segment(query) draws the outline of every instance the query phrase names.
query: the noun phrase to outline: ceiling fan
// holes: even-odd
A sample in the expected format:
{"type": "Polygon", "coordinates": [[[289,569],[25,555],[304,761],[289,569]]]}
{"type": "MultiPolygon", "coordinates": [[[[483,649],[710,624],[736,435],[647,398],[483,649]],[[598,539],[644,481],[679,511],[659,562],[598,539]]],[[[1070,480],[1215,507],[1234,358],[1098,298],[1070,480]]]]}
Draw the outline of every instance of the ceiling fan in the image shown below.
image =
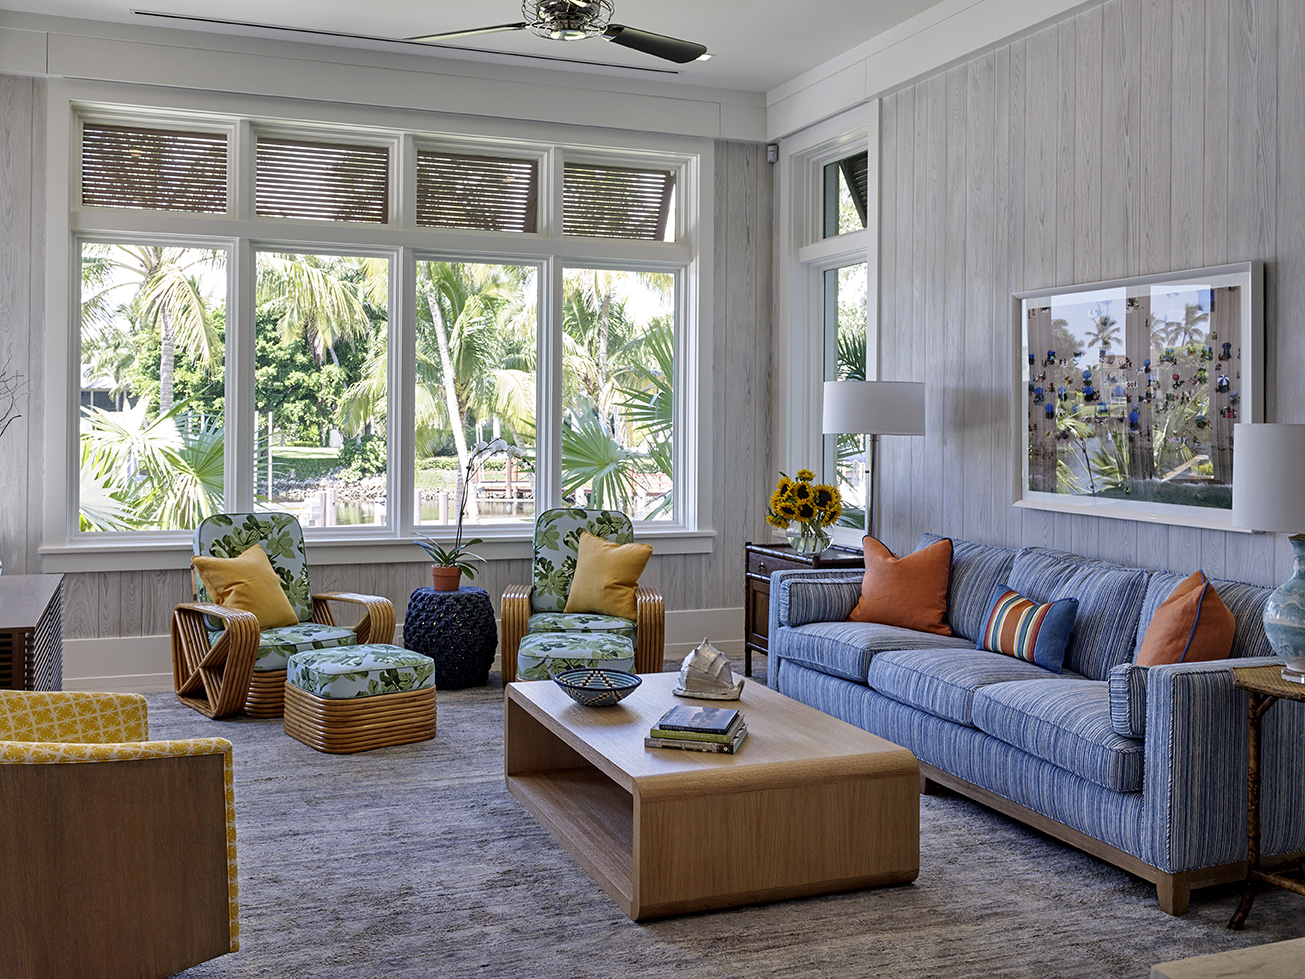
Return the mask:
{"type": "Polygon", "coordinates": [[[410,42],[434,43],[501,32],[528,30],[541,37],[556,40],[570,41],[599,36],[613,43],[679,64],[710,58],[705,45],[612,23],[613,0],[522,0],[522,16],[529,19],[513,23],[406,38],[410,42]]]}

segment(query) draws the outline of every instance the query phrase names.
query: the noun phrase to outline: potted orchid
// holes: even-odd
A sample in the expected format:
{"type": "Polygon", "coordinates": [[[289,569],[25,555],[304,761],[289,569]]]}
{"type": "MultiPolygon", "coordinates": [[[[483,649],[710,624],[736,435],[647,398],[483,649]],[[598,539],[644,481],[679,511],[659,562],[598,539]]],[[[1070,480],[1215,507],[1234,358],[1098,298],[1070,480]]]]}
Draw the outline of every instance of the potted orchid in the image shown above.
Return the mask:
{"type": "Polygon", "coordinates": [[[451,545],[445,546],[428,535],[420,534],[411,541],[423,548],[432,560],[431,570],[434,589],[438,591],[457,591],[462,577],[464,573],[468,580],[473,580],[476,570],[471,561],[486,561],[469,549],[484,542],[482,538],[463,539],[463,527],[467,498],[474,476],[485,459],[498,454],[521,457],[521,450],[498,437],[487,443],[481,442],[474,446],[466,465],[461,489],[455,537],[451,545]]]}

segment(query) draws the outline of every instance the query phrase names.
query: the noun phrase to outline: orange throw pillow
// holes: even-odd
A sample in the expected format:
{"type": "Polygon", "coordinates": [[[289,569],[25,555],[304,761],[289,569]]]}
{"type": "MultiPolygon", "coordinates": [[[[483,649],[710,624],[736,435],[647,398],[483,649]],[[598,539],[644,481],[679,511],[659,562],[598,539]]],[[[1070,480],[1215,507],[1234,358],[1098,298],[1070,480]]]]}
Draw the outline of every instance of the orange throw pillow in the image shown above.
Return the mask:
{"type": "Polygon", "coordinates": [[[1177,586],[1171,594],[1157,609],[1148,627],[1136,658],[1137,665],[1145,666],[1226,659],[1231,651],[1235,630],[1235,617],[1219,596],[1202,571],[1198,570],[1177,586]]]}
{"type": "Polygon", "coordinates": [[[943,538],[905,557],[899,558],[873,536],[863,538],[865,567],[860,599],[851,614],[850,621],[878,623],[947,636],[952,634],[946,622],[947,604],[953,549],[951,539],[943,538]]]}

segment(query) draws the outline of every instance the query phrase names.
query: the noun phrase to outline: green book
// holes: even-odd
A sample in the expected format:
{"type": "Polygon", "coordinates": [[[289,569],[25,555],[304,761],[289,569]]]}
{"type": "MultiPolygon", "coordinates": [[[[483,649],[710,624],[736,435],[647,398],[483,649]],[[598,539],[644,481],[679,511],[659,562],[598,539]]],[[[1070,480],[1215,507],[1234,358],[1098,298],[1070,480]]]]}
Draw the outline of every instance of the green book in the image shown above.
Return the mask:
{"type": "Polygon", "coordinates": [[[649,730],[649,737],[660,739],[683,740],[705,742],[727,743],[734,739],[743,723],[743,716],[739,713],[734,719],[727,731],[723,733],[718,733],[670,729],[656,726],[649,730]]]}
{"type": "Polygon", "coordinates": [[[734,754],[747,735],[747,725],[741,725],[734,738],[726,742],[718,742],[687,739],[680,739],[649,737],[644,738],[644,747],[668,748],[706,752],[734,754]]]}

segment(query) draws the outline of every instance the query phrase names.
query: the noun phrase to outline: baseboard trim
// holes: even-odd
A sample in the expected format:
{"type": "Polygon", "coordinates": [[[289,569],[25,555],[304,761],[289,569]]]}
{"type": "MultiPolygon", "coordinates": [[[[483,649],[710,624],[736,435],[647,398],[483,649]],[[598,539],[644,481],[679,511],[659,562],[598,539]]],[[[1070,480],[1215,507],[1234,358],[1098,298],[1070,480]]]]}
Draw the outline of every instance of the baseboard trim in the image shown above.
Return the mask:
{"type": "MultiPolygon", "coordinates": [[[[147,693],[172,691],[174,686],[171,665],[171,641],[168,635],[79,639],[63,639],[63,690],[147,693]]],[[[705,638],[728,656],[743,656],[743,607],[673,611],[666,612],[666,636],[664,658],[668,664],[676,664],[705,638]]],[[[399,622],[394,642],[403,645],[403,627],[399,622]]]]}

